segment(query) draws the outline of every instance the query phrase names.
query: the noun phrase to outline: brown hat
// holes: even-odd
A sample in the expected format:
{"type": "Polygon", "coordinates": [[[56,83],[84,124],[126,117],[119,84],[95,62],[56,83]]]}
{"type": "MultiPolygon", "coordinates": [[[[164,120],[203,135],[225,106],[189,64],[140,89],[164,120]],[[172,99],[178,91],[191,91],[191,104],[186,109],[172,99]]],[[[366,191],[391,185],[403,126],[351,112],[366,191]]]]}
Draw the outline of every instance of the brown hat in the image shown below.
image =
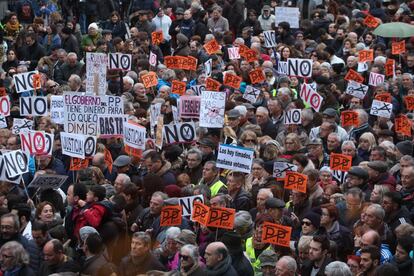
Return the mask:
{"type": "Polygon", "coordinates": [[[367,164],[369,168],[370,168],[380,173],[384,173],[387,172],[388,168],[387,163],[383,161],[372,161],[367,164]]]}
{"type": "Polygon", "coordinates": [[[185,229],[181,231],[181,232],[175,240],[179,243],[182,244],[191,244],[196,245],[196,237],[195,233],[189,230],[185,229]]]}

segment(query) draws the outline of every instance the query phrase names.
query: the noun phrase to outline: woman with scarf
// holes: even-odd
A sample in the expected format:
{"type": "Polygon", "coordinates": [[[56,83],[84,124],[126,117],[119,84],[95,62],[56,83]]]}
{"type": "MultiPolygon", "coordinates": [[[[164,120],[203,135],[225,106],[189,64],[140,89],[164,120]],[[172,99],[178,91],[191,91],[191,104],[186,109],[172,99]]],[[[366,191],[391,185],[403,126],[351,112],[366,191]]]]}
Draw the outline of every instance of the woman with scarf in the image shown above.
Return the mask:
{"type": "Polygon", "coordinates": [[[4,32],[5,30],[5,39],[11,42],[13,42],[16,40],[17,36],[19,33],[23,28],[23,27],[19,22],[16,13],[11,13],[9,19],[6,24],[5,27],[4,32]]]}

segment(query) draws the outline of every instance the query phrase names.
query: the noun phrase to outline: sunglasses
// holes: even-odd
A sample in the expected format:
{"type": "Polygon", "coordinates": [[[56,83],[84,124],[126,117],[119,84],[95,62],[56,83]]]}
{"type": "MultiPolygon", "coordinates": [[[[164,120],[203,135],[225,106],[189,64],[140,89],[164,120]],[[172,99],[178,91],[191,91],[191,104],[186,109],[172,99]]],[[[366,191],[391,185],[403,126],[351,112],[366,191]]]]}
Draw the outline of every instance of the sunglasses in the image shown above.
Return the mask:
{"type": "Polygon", "coordinates": [[[253,139],[245,139],[244,142],[249,142],[254,143],[257,141],[253,139]]]}
{"type": "Polygon", "coordinates": [[[186,261],[188,261],[190,257],[190,256],[179,254],[180,259],[182,259],[186,261]]]}
{"type": "Polygon", "coordinates": [[[311,224],[311,222],[304,221],[303,220],[301,224],[303,225],[310,226],[311,224]]]}

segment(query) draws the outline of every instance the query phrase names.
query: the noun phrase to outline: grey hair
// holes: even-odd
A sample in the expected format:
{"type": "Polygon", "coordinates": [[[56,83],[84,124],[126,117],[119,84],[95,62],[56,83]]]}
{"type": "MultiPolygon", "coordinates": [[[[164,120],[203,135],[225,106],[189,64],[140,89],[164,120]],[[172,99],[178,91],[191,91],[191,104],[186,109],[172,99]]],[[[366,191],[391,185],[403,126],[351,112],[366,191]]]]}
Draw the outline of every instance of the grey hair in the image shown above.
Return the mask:
{"type": "Polygon", "coordinates": [[[74,57],[78,58],[77,57],[77,54],[75,52],[71,52],[67,54],[67,58],[74,57]]]}
{"type": "Polygon", "coordinates": [[[183,246],[182,245],[181,251],[182,253],[182,250],[188,250],[189,252],[190,257],[193,261],[194,263],[198,263],[199,259],[199,251],[198,247],[192,244],[187,244],[183,246]]]}
{"type": "Polygon", "coordinates": [[[339,134],[335,132],[331,132],[328,136],[328,137],[331,136],[335,137],[340,143],[341,141],[342,140],[340,135],[339,134]]]}
{"type": "Polygon", "coordinates": [[[247,211],[242,211],[239,211],[235,214],[234,229],[245,229],[249,227],[249,226],[253,224],[252,218],[249,212],[247,211]]]}
{"type": "Polygon", "coordinates": [[[147,246],[151,245],[151,238],[149,234],[145,232],[135,232],[132,237],[133,239],[135,239],[133,238],[138,239],[142,241],[147,246]]]}
{"type": "Polygon", "coordinates": [[[355,151],[356,149],[356,147],[354,142],[350,140],[346,140],[348,141],[344,141],[341,147],[341,150],[343,150],[344,146],[351,146],[355,151]]]}
{"type": "Polygon", "coordinates": [[[157,191],[153,193],[152,196],[152,197],[156,196],[161,197],[164,201],[168,199],[169,198],[167,194],[163,192],[159,191],[157,191]]]}
{"type": "Polygon", "coordinates": [[[311,121],[313,120],[314,116],[314,114],[311,109],[305,108],[307,109],[303,109],[301,113],[303,114],[301,114],[303,119],[304,118],[305,118],[311,121]]]}
{"type": "Polygon", "coordinates": [[[264,160],[260,158],[256,158],[254,159],[253,160],[253,164],[257,164],[261,166],[262,167],[264,167],[264,160]]]}
{"type": "Polygon", "coordinates": [[[116,177],[121,177],[122,181],[123,184],[125,185],[131,183],[131,179],[130,178],[127,174],[121,173],[116,177]]]}
{"type": "Polygon", "coordinates": [[[272,192],[270,188],[261,188],[260,190],[259,188],[258,194],[261,193],[263,193],[269,197],[267,198],[272,198],[274,197],[272,192]]]}
{"type": "Polygon", "coordinates": [[[308,250],[310,246],[310,242],[311,242],[313,238],[312,236],[308,236],[304,235],[301,237],[300,238],[298,242],[298,250],[306,250],[306,251],[308,250]]]}
{"type": "Polygon", "coordinates": [[[57,52],[57,54],[62,54],[67,55],[67,51],[66,50],[61,48],[62,49],[58,49],[57,52]]]}
{"type": "Polygon", "coordinates": [[[269,112],[267,108],[262,106],[259,106],[256,111],[256,113],[259,112],[264,113],[268,116],[269,116],[269,112]]]}
{"type": "Polygon", "coordinates": [[[235,39],[235,42],[240,44],[244,45],[245,42],[243,38],[239,37],[235,39]]]}
{"type": "Polygon", "coordinates": [[[212,9],[212,11],[217,11],[221,13],[222,13],[223,9],[218,5],[214,5],[212,9]]]}
{"type": "Polygon", "coordinates": [[[170,79],[172,79],[176,78],[176,74],[175,74],[174,70],[170,69],[165,69],[163,73],[162,74],[162,79],[166,81],[170,79]]]}
{"type": "Polygon", "coordinates": [[[294,258],[293,258],[289,256],[284,256],[280,258],[279,261],[283,261],[282,260],[286,261],[286,265],[288,270],[291,272],[296,273],[297,269],[297,264],[294,258]]]}
{"type": "Polygon", "coordinates": [[[366,111],[362,109],[358,109],[354,110],[358,113],[358,118],[361,125],[368,122],[368,115],[366,111]]]}
{"type": "Polygon", "coordinates": [[[409,73],[403,73],[402,76],[408,76],[412,81],[413,79],[413,75],[409,73]]]}
{"type": "Polygon", "coordinates": [[[123,79],[123,81],[127,81],[132,87],[134,84],[134,80],[129,76],[124,76],[123,79]]]}
{"type": "Polygon", "coordinates": [[[171,227],[166,230],[166,239],[173,239],[177,238],[180,233],[181,233],[181,229],[177,227],[171,227]]]}
{"type": "Polygon", "coordinates": [[[376,216],[382,220],[384,219],[385,215],[385,211],[381,205],[377,204],[372,204],[367,207],[369,208],[373,208],[374,210],[374,214],[375,212],[376,216]]]}
{"type": "Polygon", "coordinates": [[[414,166],[414,158],[412,156],[408,155],[405,155],[401,157],[400,162],[403,161],[410,162],[411,166],[414,166]]]}
{"type": "Polygon", "coordinates": [[[325,268],[325,272],[327,276],[352,276],[352,273],[350,269],[346,263],[338,261],[336,261],[329,263],[325,268]]]}
{"type": "Polygon", "coordinates": [[[210,165],[210,163],[213,167],[213,169],[216,173],[218,171],[217,164],[215,161],[208,161],[203,165],[210,165]]]}
{"type": "Polygon", "coordinates": [[[77,85],[81,85],[82,83],[82,81],[79,75],[75,74],[71,74],[69,78],[72,78],[75,82],[77,85]]]}
{"type": "Polygon", "coordinates": [[[14,258],[13,257],[12,263],[13,261],[13,266],[22,265],[28,265],[30,261],[29,255],[22,245],[19,243],[15,241],[10,241],[6,243],[0,248],[0,253],[3,253],[4,250],[10,250],[14,258]]]}
{"type": "Polygon", "coordinates": [[[19,230],[20,228],[20,224],[19,219],[17,215],[12,213],[9,213],[2,215],[0,220],[4,219],[5,218],[12,218],[14,223],[14,225],[13,225],[15,230],[19,230]]]}
{"type": "Polygon", "coordinates": [[[187,156],[191,154],[196,154],[197,156],[198,161],[201,161],[202,159],[202,152],[197,148],[193,148],[191,149],[187,152],[187,156]]]}
{"type": "Polygon", "coordinates": [[[209,41],[216,38],[214,36],[213,34],[207,34],[205,37],[205,41],[209,41]]]}

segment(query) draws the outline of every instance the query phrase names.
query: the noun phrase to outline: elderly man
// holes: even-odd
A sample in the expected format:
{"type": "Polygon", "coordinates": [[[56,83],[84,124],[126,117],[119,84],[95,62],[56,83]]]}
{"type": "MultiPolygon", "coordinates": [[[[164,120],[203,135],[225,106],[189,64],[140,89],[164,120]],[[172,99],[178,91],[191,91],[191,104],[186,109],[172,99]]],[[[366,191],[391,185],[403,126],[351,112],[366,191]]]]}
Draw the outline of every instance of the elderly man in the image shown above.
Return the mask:
{"type": "Polygon", "coordinates": [[[266,107],[259,106],[256,111],[256,115],[257,123],[261,128],[263,136],[266,135],[270,136],[271,138],[275,139],[278,133],[277,129],[272,122],[269,116],[269,112],[266,107]]]}
{"type": "Polygon", "coordinates": [[[402,168],[401,175],[401,182],[402,188],[400,191],[402,198],[402,205],[407,207],[411,214],[414,210],[414,167],[410,166],[403,169],[402,168]]]}
{"type": "Polygon", "coordinates": [[[358,166],[363,160],[357,153],[357,149],[354,142],[349,140],[345,141],[344,141],[341,147],[342,154],[347,155],[352,157],[352,166],[358,166]]]}
{"type": "Polygon", "coordinates": [[[211,194],[211,199],[215,196],[220,193],[227,193],[227,187],[219,178],[219,170],[216,165],[216,161],[207,161],[204,166],[203,169],[202,174],[202,178],[199,184],[208,186],[210,188],[211,194]]]}
{"type": "Polygon", "coordinates": [[[65,63],[56,71],[56,80],[60,85],[67,84],[69,78],[72,74],[81,75],[82,67],[83,69],[83,64],[80,62],[78,60],[77,54],[73,52],[72,52],[67,55],[67,59],[65,63]]]}
{"type": "Polygon", "coordinates": [[[115,194],[120,195],[118,194],[122,194],[126,186],[131,183],[131,179],[130,178],[127,174],[121,173],[116,177],[114,184],[115,194]]]}
{"type": "Polygon", "coordinates": [[[334,133],[330,133],[327,137],[327,152],[328,154],[333,153],[341,153],[341,138],[337,133],[333,132],[334,133]]]}
{"type": "Polygon", "coordinates": [[[385,217],[385,211],[383,207],[381,205],[377,204],[370,204],[365,211],[365,215],[364,226],[368,228],[369,229],[375,230],[380,236],[382,241],[387,244],[393,244],[393,235],[388,226],[384,221],[385,217]]]}
{"type": "Polygon", "coordinates": [[[187,164],[185,168],[184,167],[184,172],[188,174],[190,176],[191,182],[191,183],[195,184],[199,183],[199,182],[202,177],[203,172],[202,159],[202,153],[199,149],[195,148],[188,150],[188,152],[186,158],[187,164]]]}
{"type": "Polygon", "coordinates": [[[151,198],[150,202],[150,206],[144,209],[138,216],[136,222],[132,224],[131,229],[131,231],[135,232],[138,231],[146,231],[146,230],[151,228],[155,220],[160,216],[162,207],[164,206],[164,201],[168,199],[168,197],[165,193],[157,191],[158,192],[154,192],[151,198]]]}
{"type": "Polygon", "coordinates": [[[65,272],[71,272],[76,273],[80,272],[80,266],[69,257],[64,254],[64,250],[63,245],[60,241],[56,239],[52,239],[46,243],[43,249],[44,258],[45,262],[43,262],[37,275],[41,276],[45,276],[56,273],[65,272]]]}
{"type": "Polygon", "coordinates": [[[207,269],[206,270],[207,274],[216,275],[236,276],[238,275],[236,271],[231,264],[230,256],[228,250],[225,245],[221,242],[213,242],[208,245],[205,251],[205,255],[204,256],[206,261],[206,265],[207,269]]]}
{"type": "Polygon", "coordinates": [[[265,188],[261,188],[258,192],[256,198],[256,207],[251,209],[249,212],[251,216],[253,221],[254,221],[257,215],[261,214],[266,212],[265,203],[268,199],[273,198],[273,194],[271,190],[272,189],[265,188]]]}
{"type": "Polygon", "coordinates": [[[75,74],[71,74],[67,82],[68,85],[70,89],[70,91],[77,92],[79,92],[83,90],[82,87],[82,82],[81,78],[77,75],[75,74]]]}
{"type": "Polygon", "coordinates": [[[105,155],[102,153],[96,153],[92,160],[92,165],[98,167],[101,171],[106,179],[107,179],[112,182],[115,180],[117,174],[114,169],[111,172],[106,162],[105,161],[105,155]]]}
{"type": "Polygon", "coordinates": [[[315,168],[319,169],[323,167],[324,166],[329,166],[329,155],[323,151],[323,143],[321,139],[319,138],[315,138],[310,141],[307,146],[308,152],[309,150],[308,156],[312,161],[315,165],[315,168]]]}
{"type": "MultiPolygon", "coordinates": [[[[375,246],[379,248],[381,253],[381,257],[380,262],[382,264],[391,261],[393,257],[391,252],[390,251],[388,244],[384,244],[381,242],[381,238],[376,230],[369,230],[363,234],[361,238],[361,247],[371,246],[375,246]]],[[[361,254],[361,250],[360,250],[356,253],[359,257],[361,254]]]]}
{"type": "MultiPolygon", "coordinates": [[[[345,129],[344,129],[340,126],[336,124],[337,114],[338,114],[336,110],[332,108],[328,108],[323,111],[323,122],[327,122],[333,124],[330,128],[335,128],[333,132],[338,133],[341,138],[341,140],[345,140],[348,138],[348,134],[345,129]]],[[[319,127],[312,128],[310,132],[309,137],[311,139],[322,137],[321,134],[321,127],[323,126],[317,126],[319,127]]]]}
{"type": "Polygon", "coordinates": [[[32,276],[36,275],[33,270],[29,266],[29,256],[23,247],[20,243],[14,241],[10,241],[5,244],[0,248],[1,260],[1,269],[4,275],[23,275],[32,276]]]}
{"type": "Polygon", "coordinates": [[[227,19],[222,16],[222,11],[223,11],[221,7],[217,5],[215,5],[212,10],[212,14],[211,18],[208,19],[207,26],[212,34],[217,32],[222,33],[229,31],[229,23],[227,19]]]}
{"type": "Polygon", "coordinates": [[[375,133],[374,132],[373,130],[368,123],[368,115],[366,111],[362,109],[355,109],[355,110],[358,114],[358,121],[359,123],[358,127],[352,129],[349,135],[349,138],[350,140],[359,141],[360,136],[364,133],[367,132],[375,133]]]}
{"type": "Polygon", "coordinates": [[[283,256],[278,260],[276,264],[276,268],[275,275],[278,276],[295,276],[297,272],[297,264],[295,260],[295,259],[290,256],[283,256]]]}

